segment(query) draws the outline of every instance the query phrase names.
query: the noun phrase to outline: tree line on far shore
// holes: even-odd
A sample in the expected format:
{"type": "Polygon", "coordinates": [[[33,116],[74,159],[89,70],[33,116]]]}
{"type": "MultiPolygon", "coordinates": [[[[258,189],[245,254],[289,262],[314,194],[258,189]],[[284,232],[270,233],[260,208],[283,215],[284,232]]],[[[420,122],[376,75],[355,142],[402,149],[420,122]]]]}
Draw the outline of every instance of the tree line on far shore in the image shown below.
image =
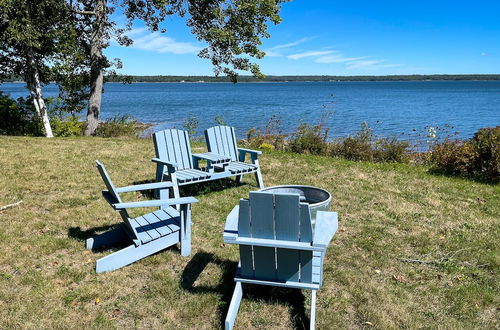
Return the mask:
{"type": "MultiPolygon", "coordinates": [[[[293,75],[281,76],[267,75],[263,78],[259,78],[247,75],[241,75],[237,78],[239,82],[295,82],[314,82],[357,81],[412,81],[469,80],[500,80],[500,74],[455,74],[451,75],[447,74],[419,75],[395,75],[373,76],[342,76],[320,75],[293,75]]],[[[222,76],[168,76],[164,75],[150,76],[132,76],[117,75],[106,77],[109,82],[231,82],[230,77],[222,76]]]]}
{"type": "MultiPolygon", "coordinates": [[[[425,75],[415,74],[413,75],[388,75],[366,76],[343,76],[321,75],[287,75],[283,76],[269,75],[259,78],[249,75],[238,75],[238,82],[322,82],[367,81],[493,81],[500,80],[500,74],[439,74],[425,75]]],[[[104,82],[120,82],[124,83],[145,82],[232,82],[231,77],[227,76],[201,76],[155,75],[128,75],[114,74],[104,76],[104,82]]],[[[12,76],[14,77],[5,78],[3,82],[22,82],[23,78],[19,76],[12,76]]]]}

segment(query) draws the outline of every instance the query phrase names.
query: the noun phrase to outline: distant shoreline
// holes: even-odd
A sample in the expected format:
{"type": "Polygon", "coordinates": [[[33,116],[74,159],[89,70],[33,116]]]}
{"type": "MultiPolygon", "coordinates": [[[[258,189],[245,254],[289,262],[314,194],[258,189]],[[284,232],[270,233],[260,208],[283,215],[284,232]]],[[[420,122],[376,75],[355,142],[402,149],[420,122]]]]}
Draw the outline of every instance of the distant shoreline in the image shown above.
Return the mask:
{"type": "MultiPolygon", "coordinates": [[[[500,74],[474,74],[466,75],[462,74],[450,75],[435,74],[437,75],[396,75],[374,76],[334,76],[326,75],[318,76],[314,75],[288,76],[281,76],[267,75],[264,79],[260,79],[247,75],[238,77],[238,82],[250,82],[254,83],[275,82],[346,82],[369,81],[454,81],[458,80],[477,81],[481,81],[500,80],[500,74]]],[[[133,76],[120,75],[107,78],[109,82],[120,82],[124,81],[133,82],[143,82],[147,83],[158,82],[197,83],[220,82],[231,82],[228,77],[200,76],[141,76],[135,75],[133,76]]]]}
{"type": "MultiPolygon", "coordinates": [[[[496,81],[500,80],[500,74],[436,74],[432,75],[396,75],[374,76],[335,76],[323,75],[279,76],[268,75],[263,79],[259,79],[252,76],[244,75],[238,77],[238,82],[244,83],[245,82],[253,83],[286,82],[367,82],[371,81],[375,82],[402,81],[496,81]]],[[[131,75],[116,75],[106,77],[107,82],[153,83],[165,83],[169,82],[176,83],[231,83],[229,77],[201,76],[179,76],[161,75],[153,76],[131,75]]],[[[3,82],[11,82],[20,83],[19,79],[13,78],[3,82]]]]}

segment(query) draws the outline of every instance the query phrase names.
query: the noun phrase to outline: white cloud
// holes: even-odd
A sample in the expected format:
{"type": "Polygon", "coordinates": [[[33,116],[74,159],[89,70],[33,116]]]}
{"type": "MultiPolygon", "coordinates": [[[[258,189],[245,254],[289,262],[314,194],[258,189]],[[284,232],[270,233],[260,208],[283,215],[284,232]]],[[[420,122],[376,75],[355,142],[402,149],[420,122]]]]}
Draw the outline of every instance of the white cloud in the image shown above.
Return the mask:
{"type": "Polygon", "coordinates": [[[313,39],[317,37],[305,37],[296,41],[285,44],[275,46],[270,48],[271,49],[275,50],[278,49],[289,48],[300,44],[313,39]]]}
{"type": "Polygon", "coordinates": [[[370,67],[381,63],[384,61],[378,60],[362,60],[360,61],[355,61],[347,64],[347,68],[350,69],[354,69],[370,67]]]}
{"type": "Polygon", "coordinates": [[[484,56],[488,56],[489,54],[485,52],[483,52],[479,55],[484,56]]]}
{"type": "Polygon", "coordinates": [[[305,37],[295,41],[288,43],[275,46],[272,47],[265,50],[266,56],[284,56],[277,50],[281,50],[285,49],[290,48],[316,38],[317,37],[313,36],[311,37],[305,37]]]}
{"type": "Polygon", "coordinates": [[[284,56],[281,53],[277,52],[272,49],[268,49],[264,50],[264,51],[266,55],[266,57],[279,57],[284,56]]]}
{"type": "Polygon", "coordinates": [[[318,63],[343,63],[348,62],[355,61],[367,58],[366,56],[362,57],[345,57],[341,55],[328,55],[326,56],[322,56],[316,59],[315,62],[318,63]]]}
{"type": "Polygon", "coordinates": [[[185,54],[196,53],[202,48],[200,47],[188,42],[179,42],[172,38],[163,35],[158,32],[151,33],[145,28],[136,28],[127,33],[127,34],[134,42],[131,47],[137,49],[161,53],[185,54]]]}
{"type": "Polygon", "coordinates": [[[360,69],[373,70],[384,68],[399,67],[404,65],[400,64],[385,63],[386,60],[374,59],[369,56],[348,57],[336,50],[313,50],[286,56],[289,59],[296,60],[310,57],[314,58],[314,62],[322,64],[326,64],[343,63],[347,69],[352,70],[360,69]]]}
{"type": "Polygon", "coordinates": [[[289,55],[288,54],[287,58],[295,60],[307,57],[313,57],[331,54],[337,52],[337,51],[332,50],[330,51],[308,51],[306,52],[289,55]]]}
{"type": "Polygon", "coordinates": [[[148,29],[144,27],[140,28],[135,28],[127,32],[126,34],[131,38],[134,36],[135,36],[143,34],[148,31],[148,29]]]}

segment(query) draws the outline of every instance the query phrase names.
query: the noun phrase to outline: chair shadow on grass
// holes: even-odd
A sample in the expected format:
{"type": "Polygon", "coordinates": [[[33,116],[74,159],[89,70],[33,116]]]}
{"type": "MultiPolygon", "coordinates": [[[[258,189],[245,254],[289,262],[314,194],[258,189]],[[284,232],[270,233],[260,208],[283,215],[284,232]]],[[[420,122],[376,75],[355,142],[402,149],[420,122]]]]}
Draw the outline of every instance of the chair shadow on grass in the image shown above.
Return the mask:
{"type": "MultiPolygon", "coordinates": [[[[193,196],[206,194],[211,192],[215,192],[248,184],[249,183],[238,183],[236,180],[229,178],[216,179],[218,180],[207,181],[181,186],[179,188],[180,196],[193,196]]],[[[140,191],[143,196],[147,198],[152,199],[159,198],[156,194],[156,190],[144,190],[140,191]]],[[[143,180],[133,182],[134,185],[142,184],[155,183],[155,180],[143,180]]],[[[173,198],[173,193],[170,188],[169,194],[170,198],[173,198]]]]}
{"type": "MultiPolygon", "coordinates": [[[[76,239],[80,241],[85,241],[90,238],[98,236],[107,232],[112,229],[124,225],[121,223],[109,225],[94,227],[83,231],[80,227],[72,227],[68,229],[68,237],[76,239]]],[[[98,248],[92,249],[92,251],[97,252],[102,252],[115,249],[119,249],[123,248],[132,244],[132,240],[125,239],[119,243],[108,245],[103,245],[98,248]]]]}
{"type": "Polygon", "coordinates": [[[112,224],[114,225],[107,225],[96,227],[91,228],[86,230],[82,230],[79,226],[77,227],[72,227],[68,229],[68,237],[70,237],[81,241],[85,241],[85,240],[94,236],[98,233],[101,233],[106,231],[116,226],[116,224],[112,224]]]}
{"type": "MultiPolygon", "coordinates": [[[[213,293],[221,296],[221,303],[218,308],[219,320],[221,327],[224,328],[225,319],[232,296],[235,284],[234,277],[237,266],[237,262],[229,260],[222,260],[212,253],[202,251],[195,254],[183,270],[180,286],[185,290],[194,294],[198,294],[213,293]],[[215,286],[194,285],[196,281],[210,263],[214,264],[220,268],[222,273],[219,283],[215,286]]],[[[294,329],[308,329],[309,321],[305,308],[305,298],[301,291],[297,289],[290,289],[259,285],[254,285],[244,284],[243,299],[261,300],[268,304],[280,303],[289,306],[292,321],[294,329]]],[[[269,308],[274,308],[270,305],[269,308]]]]}
{"type": "MultiPolygon", "coordinates": [[[[123,223],[118,223],[118,224],[102,226],[98,227],[91,228],[87,230],[83,230],[79,227],[72,227],[68,229],[68,237],[76,239],[80,241],[85,241],[90,238],[95,238],[101,235],[105,235],[109,230],[123,226],[123,223]]],[[[133,241],[127,237],[124,232],[124,239],[117,243],[111,244],[104,244],[97,248],[92,248],[92,251],[97,252],[103,252],[111,250],[121,249],[133,244],[133,241]]],[[[151,255],[160,253],[166,250],[173,249],[178,249],[176,244],[170,246],[163,250],[157,252],[151,255]]]]}

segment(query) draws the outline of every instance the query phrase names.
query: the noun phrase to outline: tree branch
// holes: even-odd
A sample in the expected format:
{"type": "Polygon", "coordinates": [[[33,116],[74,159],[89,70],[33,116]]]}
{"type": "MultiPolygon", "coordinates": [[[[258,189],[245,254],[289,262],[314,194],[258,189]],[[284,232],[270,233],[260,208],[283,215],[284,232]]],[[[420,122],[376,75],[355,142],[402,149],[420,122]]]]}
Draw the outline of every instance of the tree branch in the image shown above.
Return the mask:
{"type": "Polygon", "coordinates": [[[84,15],[90,15],[88,16],[95,15],[96,15],[96,12],[94,11],[88,11],[76,10],[72,10],[73,13],[84,15]]]}

